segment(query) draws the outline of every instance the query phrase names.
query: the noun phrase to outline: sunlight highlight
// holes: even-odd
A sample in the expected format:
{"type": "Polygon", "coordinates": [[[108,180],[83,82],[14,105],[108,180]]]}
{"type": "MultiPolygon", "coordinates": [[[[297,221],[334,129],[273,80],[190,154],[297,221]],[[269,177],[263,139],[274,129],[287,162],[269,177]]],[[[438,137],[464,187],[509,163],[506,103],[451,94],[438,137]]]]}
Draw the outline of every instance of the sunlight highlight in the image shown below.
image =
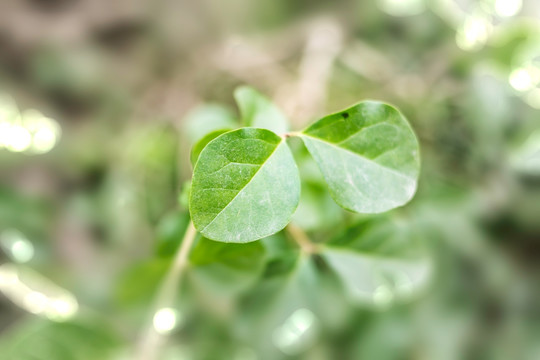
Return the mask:
{"type": "Polygon", "coordinates": [[[54,148],[60,135],[60,128],[56,121],[43,115],[41,112],[32,109],[30,110],[26,110],[22,115],[22,121],[26,129],[28,129],[32,134],[32,140],[31,151],[40,154],[46,153],[54,148]]]}
{"type": "Polygon", "coordinates": [[[485,17],[477,16],[471,16],[465,21],[463,25],[458,31],[456,35],[456,43],[461,50],[470,51],[477,51],[484,47],[492,30],[492,25],[485,17]]]}
{"type": "Polygon", "coordinates": [[[0,148],[4,148],[11,152],[19,153],[22,152],[27,152],[35,154],[43,154],[48,152],[54,148],[58,141],[61,131],[60,127],[55,120],[47,117],[37,110],[32,109],[27,110],[20,114],[15,102],[9,95],[0,94],[0,148]]]}
{"type": "Polygon", "coordinates": [[[517,91],[524,92],[533,89],[537,85],[540,80],[540,76],[539,71],[535,70],[537,68],[527,67],[529,68],[524,67],[513,70],[509,77],[509,82],[512,87],[517,91]]]}
{"type": "Polygon", "coordinates": [[[33,258],[34,254],[34,248],[32,244],[23,234],[16,230],[6,230],[0,234],[0,245],[6,254],[12,258],[16,262],[21,263],[25,263],[29,261],[33,258]]]}
{"type": "Polygon", "coordinates": [[[504,17],[511,17],[517,15],[521,11],[522,7],[522,0],[496,0],[494,5],[495,9],[495,13],[499,16],[504,17]]]}
{"type": "Polygon", "coordinates": [[[540,110],[540,89],[536,88],[535,88],[531,90],[525,95],[524,99],[527,104],[533,108],[538,109],[540,110]]]}
{"type": "Polygon", "coordinates": [[[511,158],[513,167],[520,172],[526,174],[534,175],[536,176],[540,174],[540,128],[530,134],[523,144],[514,151],[511,158]]]}
{"type": "Polygon", "coordinates": [[[380,285],[375,291],[373,295],[373,301],[376,306],[380,308],[387,308],[392,302],[394,298],[394,294],[393,293],[388,286],[384,285],[380,285]]]}
{"type": "Polygon", "coordinates": [[[316,319],[315,315],[310,310],[303,308],[297,310],[287,319],[283,325],[276,329],[273,335],[273,341],[276,347],[286,354],[289,355],[293,355],[298,353],[304,349],[310,340],[309,331],[315,323],[316,319]]]}
{"type": "Polygon", "coordinates": [[[75,316],[79,309],[78,303],[75,297],[66,290],[59,287],[29,268],[20,267],[14,264],[7,263],[0,266],[0,290],[7,298],[20,307],[33,314],[45,317],[53,321],[59,322],[67,320],[75,316]]]}
{"type": "Polygon", "coordinates": [[[6,136],[4,140],[4,145],[9,151],[14,152],[21,152],[25,151],[29,149],[32,143],[32,137],[29,131],[23,127],[19,125],[11,125],[6,133],[6,136]]]}
{"type": "Polygon", "coordinates": [[[164,308],[159,310],[158,310],[154,316],[153,321],[153,325],[156,331],[160,334],[168,334],[178,326],[179,315],[177,311],[171,308],[164,308]]]}
{"type": "Polygon", "coordinates": [[[425,11],[426,7],[424,0],[378,0],[377,4],[381,10],[390,15],[398,17],[408,16],[412,16],[420,14],[425,11]]]}

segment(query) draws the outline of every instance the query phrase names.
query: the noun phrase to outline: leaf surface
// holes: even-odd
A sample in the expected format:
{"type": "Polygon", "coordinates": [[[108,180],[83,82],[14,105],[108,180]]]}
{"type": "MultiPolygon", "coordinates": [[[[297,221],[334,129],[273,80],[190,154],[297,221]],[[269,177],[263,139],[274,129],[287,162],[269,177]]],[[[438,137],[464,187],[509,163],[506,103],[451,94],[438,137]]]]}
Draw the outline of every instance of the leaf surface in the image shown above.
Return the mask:
{"type": "Polygon", "coordinates": [[[238,124],[233,113],[228,108],[215,104],[202,104],[189,112],[184,119],[184,131],[190,143],[194,144],[213,131],[224,129],[234,129],[238,127],[238,124]]]}
{"type": "Polygon", "coordinates": [[[243,243],[260,239],[278,232],[288,224],[299,202],[300,188],[300,181],[297,168],[289,148],[281,138],[270,131],[262,129],[245,128],[226,133],[211,141],[201,153],[194,170],[190,200],[190,212],[195,226],[202,235],[215,241],[243,243]]]}
{"type": "Polygon", "coordinates": [[[206,135],[195,144],[192,148],[190,156],[190,159],[193,166],[195,165],[202,151],[210,141],[214,140],[214,139],[228,131],[233,130],[231,129],[219,129],[221,130],[216,130],[211,132],[206,135]]]}
{"type": "Polygon", "coordinates": [[[285,134],[289,129],[288,120],[278,107],[275,105],[267,98],[252,88],[244,86],[236,89],[234,95],[239,107],[245,126],[268,129],[278,134],[285,134]]]}
{"type": "Polygon", "coordinates": [[[329,187],[331,195],[339,205],[349,210],[361,213],[381,213],[405,204],[411,199],[416,190],[420,166],[418,142],[407,121],[399,111],[389,105],[372,101],[366,101],[358,104],[344,111],[330,115],[318,121],[306,129],[300,136],[317,163],[329,187]]]}
{"type": "Polygon", "coordinates": [[[364,304],[380,306],[386,306],[396,300],[408,298],[427,285],[431,275],[431,261],[425,249],[419,241],[419,237],[412,225],[387,219],[369,219],[361,222],[324,247],[322,256],[339,277],[350,297],[364,304]]]}
{"type": "Polygon", "coordinates": [[[200,296],[202,301],[206,299],[212,299],[211,303],[214,307],[216,302],[220,302],[222,305],[231,301],[242,291],[253,284],[263,269],[265,252],[262,242],[254,242],[243,244],[229,244],[213,241],[201,236],[190,254],[190,267],[188,275],[193,287],[200,296]]]}

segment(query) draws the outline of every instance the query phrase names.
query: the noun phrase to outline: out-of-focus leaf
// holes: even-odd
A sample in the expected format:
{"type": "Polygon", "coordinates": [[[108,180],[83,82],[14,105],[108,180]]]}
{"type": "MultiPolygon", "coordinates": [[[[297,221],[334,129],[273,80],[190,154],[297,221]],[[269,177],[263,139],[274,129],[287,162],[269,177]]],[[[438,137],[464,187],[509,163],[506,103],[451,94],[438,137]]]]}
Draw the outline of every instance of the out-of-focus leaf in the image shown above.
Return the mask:
{"type": "MultiPolygon", "coordinates": [[[[62,93],[71,98],[76,97],[80,99],[91,96],[106,89],[105,82],[102,59],[88,47],[80,47],[74,52],[68,52],[58,49],[43,49],[30,58],[30,74],[39,86],[46,90],[62,93]]],[[[110,82],[106,84],[110,87],[110,82]]]]}
{"type": "Polygon", "coordinates": [[[350,356],[355,359],[369,359],[392,360],[402,358],[414,358],[413,351],[411,347],[412,339],[414,333],[411,329],[410,319],[395,311],[381,313],[370,319],[370,322],[359,333],[356,340],[353,345],[353,352],[350,356]]]}
{"type": "Polygon", "coordinates": [[[405,204],[411,199],[416,190],[420,166],[419,147],[416,137],[404,116],[392,106],[378,102],[367,101],[335,114],[323,118],[306,129],[301,136],[308,149],[318,164],[329,187],[331,195],[339,205],[349,210],[362,213],[380,213],[405,204]]]}
{"type": "Polygon", "coordinates": [[[518,21],[504,24],[500,28],[493,36],[490,40],[492,46],[489,49],[489,60],[498,64],[497,65],[507,71],[511,71],[513,66],[515,66],[515,55],[529,43],[537,43],[540,39],[540,30],[538,23],[530,22],[518,21]]]}
{"type": "Polygon", "coordinates": [[[118,303],[124,306],[144,304],[149,304],[154,297],[157,290],[162,280],[169,268],[171,263],[170,259],[155,259],[142,263],[138,264],[129,269],[120,277],[116,288],[115,297],[118,303]]]}
{"type": "Polygon", "coordinates": [[[238,127],[238,124],[232,112],[225,107],[214,104],[202,104],[191,111],[187,114],[184,120],[186,134],[191,143],[194,144],[211,132],[224,129],[234,129],[238,127]]]}
{"type": "Polygon", "coordinates": [[[340,278],[346,290],[350,297],[363,304],[385,307],[396,300],[409,298],[422,289],[428,284],[432,268],[430,258],[418,236],[417,232],[406,223],[402,223],[385,219],[364,220],[341,236],[332,241],[325,247],[321,255],[340,278]]]}
{"type": "Polygon", "coordinates": [[[273,234],[284,228],[290,220],[298,204],[300,193],[300,181],[298,171],[290,150],[282,138],[267,130],[261,129],[245,128],[226,133],[211,141],[202,152],[194,170],[190,200],[190,212],[195,226],[204,236],[217,241],[242,243],[257,240],[273,234]]]}
{"type": "Polygon", "coordinates": [[[261,243],[264,245],[267,259],[271,260],[279,258],[282,256],[287,256],[292,251],[297,251],[297,245],[295,244],[286,237],[284,231],[275,234],[271,236],[261,239],[261,243]]]}
{"type": "Polygon", "coordinates": [[[191,188],[191,181],[185,181],[183,184],[180,192],[178,201],[181,208],[187,211],[189,208],[189,199],[191,188]]]}
{"type": "Polygon", "coordinates": [[[234,95],[239,107],[245,126],[249,127],[262,128],[270,130],[280,135],[286,133],[289,129],[288,120],[276,105],[267,98],[252,88],[244,86],[236,89],[234,95]]]}
{"type": "MultiPolygon", "coordinates": [[[[0,186],[0,229],[17,229],[26,233],[30,236],[34,234],[43,234],[50,222],[51,210],[45,202],[23,196],[12,190],[0,186]],[[24,213],[24,217],[19,215],[24,213]]],[[[42,236],[37,236],[38,239],[42,236]]]]}
{"type": "Polygon", "coordinates": [[[174,256],[185,233],[190,220],[189,214],[185,212],[174,211],[163,218],[158,225],[156,232],[156,252],[158,256],[165,257],[174,256]]]}
{"type": "Polygon", "coordinates": [[[272,359],[281,358],[285,355],[298,355],[310,348],[316,340],[318,335],[318,320],[310,303],[315,295],[316,275],[314,265],[309,257],[298,257],[298,254],[290,253],[289,256],[284,256],[269,263],[261,280],[255,288],[251,290],[240,305],[239,312],[240,319],[236,325],[240,336],[250,341],[260,350],[261,359],[272,359]]]}
{"type": "Polygon", "coordinates": [[[264,253],[264,247],[258,242],[243,244],[227,244],[220,242],[214,241],[201,237],[191,252],[189,258],[191,263],[196,266],[202,266],[212,264],[219,263],[240,271],[245,271],[251,269],[254,263],[258,263],[261,257],[264,253]]]}
{"type": "MultiPolygon", "coordinates": [[[[142,128],[138,128],[128,135],[128,146],[123,145],[117,150],[122,152],[122,162],[120,171],[125,171],[125,175],[136,187],[135,194],[144,207],[147,216],[152,223],[157,223],[161,217],[167,213],[176,203],[175,198],[178,188],[178,133],[170,126],[150,126],[142,128]]],[[[127,188],[127,184],[121,188],[127,188]]]]}
{"type": "Polygon", "coordinates": [[[193,146],[192,148],[190,157],[192,165],[195,166],[196,162],[199,157],[201,152],[205,148],[208,143],[224,133],[229,131],[232,129],[219,129],[221,130],[216,130],[206,135],[193,146]]]}
{"type": "Polygon", "coordinates": [[[300,226],[302,229],[310,231],[328,229],[337,224],[342,218],[343,211],[333,200],[326,190],[319,186],[308,183],[303,183],[299,205],[293,217],[293,222],[300,226]]]}
{"type": "Polygon", "coordinates": [[[112,359],[112,353],[118,345],[118,339],[105,324],[86,323],[78,321],[59,323],[33,319],[22,324],[2,339],[0,343],[0,360],[7,360],[90,360],[101,359],[105,360],[112,359]]]}
{"type": "Polygon", "coordinates": [[[519,172],[525,175],[536,176],[540,176],[540,129],[530,134],[526,141],[516,150],[514,151],[512,159],[511,159],[513,167],[519,172]]]}
{"type": "Polygon", "coordinates": [[[193,249],[189,258],[191,266],[188,275],[194,288],[206,296],[204,300],[214,304],[219,299],[226,301],[248,287],[257,279],[264,265],[264,259],[265,253],[264,246],[259,242],[255,242],[244,244],[228,244],[214,241],[201,237],[193,249]]]}

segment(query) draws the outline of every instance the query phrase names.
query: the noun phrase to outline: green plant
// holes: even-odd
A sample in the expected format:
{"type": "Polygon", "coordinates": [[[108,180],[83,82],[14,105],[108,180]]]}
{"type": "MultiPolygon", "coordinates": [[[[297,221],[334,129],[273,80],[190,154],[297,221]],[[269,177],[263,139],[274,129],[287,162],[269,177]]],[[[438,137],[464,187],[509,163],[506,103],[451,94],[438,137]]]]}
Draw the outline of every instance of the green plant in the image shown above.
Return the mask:
{"type": "MultiPolygon", "coordinates": [[[[389,218],[368,218],[349,227],[347,231],[329,241],[312,242],[300,225],[289,224],[300,202],[302,182],[289,142],[300,138],[320,170],[332,198],[343,208],[357,213],[378,214],[406,204],[416,191],[420,165],[418,141],[405,117],[392,106],[376,101],[361,102],[343,111],[326,116],[300,132],[291,132],[285,117],[275,105],[252,88],[243,87],[234,92],[245,127],[234,129],[234,121],[226,129],[209,127],[192,148],[191,159],[194,169],[189,194],[189,211],[191,219],[174,261],[158,293],[155,311],[172,306],[186,264],[218,264],[219,273],[209,274],[217,283],[225,281],[221,293],[240,286],[263,249],[246,244],[262,239],[267,247],[277,249],[265,272],[276,280],[285,274],[296,273],[298,277],[315,276],[325,283],[324,276],[312,275],[318,272],[309,258],[316,256],[324,261],[352,298],[365,303],[378,303],[384,305],[394,298],[410,295],[412,290],[426,282],[429,264],[419,259],[415,238],[410,229],[389,218]],[[300,258],[280,248],[283,240],[275,236],[285,228],[305,255],[300,258]],[[197,244],[190,256],[190,249],[196,240],[197,244]],[[232,270],[234,280],[227,282],[232,270]]],[[[302,296],[291,296],[288,291],[299,292],[303,285],[289,287],[296,282],[286,279],[288,290],[279,293],[288,310],[271,316],[274,328],[302,306],[295,305],[302,296]]],[[[140,358],[153,358],[153,342],[151,333],[141,344],[140,358]]],[[[247,307],[264,304],[273,295],[271,290],[266,299],[252,300],[246,297],[247,307]]],[[[269,290],[263,286],[257,293],[264,294],[269,290]]],[[[254,283],[248,274],[247,283],[254,283]]],[[[261,305],[267,310],[273,306],[261,305]]]]}
{"type": "Polygon", "coordinates": [[[241,88],[235,93],[246,124],[251,127],[225,132],[214,132],[201,140],[202,144],[195,145],[194,170],[189,206],[194,225],[201,234],[210,239],[218,241],[244,243],[267,237],[283,229],[289,222],[298,204],[300,197],[300,177],[290,149],[287,144],[287,139],[295,136],[301,138],[321,170],[333,198],[342,208],[361,213],[381,213],[407,203],[415,193],[420,165],[418,143],[414,134],[406,120],[399,111],[389,105],[372,101],[363,102],[338,113],[327,116],[311,125],[305,131],[285,133],[278,136],[272,129],[286,129],[284,118],[276,108],[252,89],[241,88]]]}

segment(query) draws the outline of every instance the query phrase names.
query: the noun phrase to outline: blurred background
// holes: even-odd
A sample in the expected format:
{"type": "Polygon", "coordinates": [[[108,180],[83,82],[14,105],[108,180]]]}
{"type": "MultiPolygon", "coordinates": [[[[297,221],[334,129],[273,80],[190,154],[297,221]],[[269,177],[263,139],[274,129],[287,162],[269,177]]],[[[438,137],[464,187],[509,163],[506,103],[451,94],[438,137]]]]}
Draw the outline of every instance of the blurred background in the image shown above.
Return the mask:
{"type": "Polygon", "coordinates": [[[540,13],[539,0],[343,0],[332,1],[244,0],[155,1],[133,0],[1,0],[0,5],[0,360],[135,359],[148,320],[162,337],[158,359],[437,359],[540,359],[540,13]],[[368,270],[353,267],[348,278],[336,273],[321,257],[302,255],[287,235],[281,233],[257,243],[222,247],[200,238],[195,246],[175,306],[152,314],[152,301],[189,222],[186,205],[191,174],[190,147],[211,130],[240,126],[232,92],[239,85],[250,85],[274,100],[298,131],[315,119],[368,98],[395,104],[410,121],[421,143],[422,173],[416,197],[407,206],[377,217],[356,216],[338,208],[327,193],[316,168],[300,144],[292,143],[303,176],[302,199],[293,223],[315,242],[376,241],[372,266],[401,274],[398,262],[377,264],[379,254],[403,260],[416,272],[399,291],[384,286],[382,276],[373,275],[373,292],[360,299],[347,291],[348,280],[354,282],[368,270]],[[289,263],[291,258],[313,267],[308,280],[289,263]],[[401,241],[414,243],[414,255],[409,247],[391,246],[401,241]]]}

